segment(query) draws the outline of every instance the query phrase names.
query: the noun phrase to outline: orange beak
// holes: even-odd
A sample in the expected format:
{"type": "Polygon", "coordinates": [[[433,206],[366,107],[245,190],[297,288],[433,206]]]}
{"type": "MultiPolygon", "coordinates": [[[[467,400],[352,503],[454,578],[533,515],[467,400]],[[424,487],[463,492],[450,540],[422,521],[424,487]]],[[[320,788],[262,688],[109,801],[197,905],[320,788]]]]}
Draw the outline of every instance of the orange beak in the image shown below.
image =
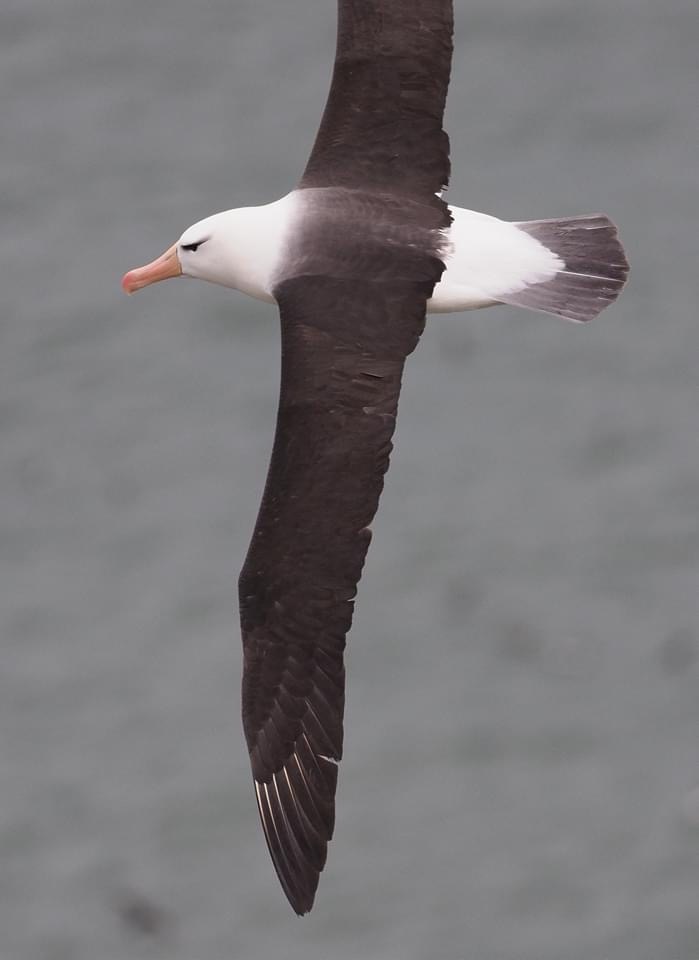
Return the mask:
{"type": "Polygon", "coordinates": [[[182,275],[182,269],[177,252],[177,245],[175,244],[154,261],[146,265],[132,270],[125,274],[122,280],[122,287],[126,293],[131,294],[155,282],[169,278],[182,275]]]}

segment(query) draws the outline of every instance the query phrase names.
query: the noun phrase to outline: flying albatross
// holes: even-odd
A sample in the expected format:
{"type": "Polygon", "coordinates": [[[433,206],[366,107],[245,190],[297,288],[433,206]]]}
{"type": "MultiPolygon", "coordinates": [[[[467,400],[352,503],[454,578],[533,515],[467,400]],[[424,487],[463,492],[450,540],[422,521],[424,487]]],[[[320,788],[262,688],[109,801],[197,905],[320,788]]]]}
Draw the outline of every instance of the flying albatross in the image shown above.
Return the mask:
{"type": "Polygon", "coordinates": [[[214,282],[278,304],[281,318],[282,364],[278,417],[269,473],[254,533],[239,581],[244,662],[242,715],[263,831],[283,890],[298,915],[310,911],[333,831],[336,784],[343,743],[344,676],[343,651],[389,457],[404,364],[423,332],[426,312],[459,311],[503,303],[536,309],[576,321],[588,321],[619,296],[629,269],[615,226],[604,214],[513,223],[450,205],[442,197],[450,172],[449,139],[441,126],[451,67],[453,24],[452,0],[339,0],[337,49],[330,92],[317,137],[299,185],[283,198],[267,205],[224,211],[194,224],[158,259],[123,276],[122,286],[129,293],[168,277],[189,276],[214,282]]]}

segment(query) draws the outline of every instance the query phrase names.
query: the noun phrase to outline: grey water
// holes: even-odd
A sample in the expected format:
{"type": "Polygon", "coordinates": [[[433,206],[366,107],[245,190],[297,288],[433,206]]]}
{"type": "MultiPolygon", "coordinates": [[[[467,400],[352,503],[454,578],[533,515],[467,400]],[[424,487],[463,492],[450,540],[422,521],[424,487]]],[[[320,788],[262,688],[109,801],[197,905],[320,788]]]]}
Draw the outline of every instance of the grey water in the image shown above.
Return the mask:
{"type": "Polygon", "coordinates": [[[605,211],[619,222],[633,268],[620,302],[587,327],[507,308],[432,318],[406,373],[394,455],[349,639],[345,758],[341,764],[336,835],[312,915],[298,921],[282,897],[259,826],[239,717],[240,651],[235,584],[253,525],[271,447],[280,364],[276,310],[195,281],[173,281],[126,299],[118,287],[122,272],[159,254],[192,222],[221,208],[268,201],[290,190],[304,166],[327,91],[334,46],[335,4],[321,0],[2,0],[0,27],[0,958],[10,960],[270,960],[697,960],[699,956],[699,378],[699,6],[692,0],[458,0],[455,60],[447,119],[453,147],[452,201],[513,220],[605,211]]]}

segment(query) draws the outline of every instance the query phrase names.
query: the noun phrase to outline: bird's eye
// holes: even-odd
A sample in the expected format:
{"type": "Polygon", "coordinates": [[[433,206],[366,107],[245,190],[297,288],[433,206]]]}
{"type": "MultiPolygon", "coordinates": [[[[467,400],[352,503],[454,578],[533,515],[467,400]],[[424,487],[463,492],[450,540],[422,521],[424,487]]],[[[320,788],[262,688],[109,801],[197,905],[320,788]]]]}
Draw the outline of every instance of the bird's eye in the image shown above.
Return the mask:
{"type": "Polygon", "coordinates": [[[194,252],[205,242],[207,242],[204,240],[199,241],[187,244],[182,244],[181,247],[182,250],[194,252]]]}

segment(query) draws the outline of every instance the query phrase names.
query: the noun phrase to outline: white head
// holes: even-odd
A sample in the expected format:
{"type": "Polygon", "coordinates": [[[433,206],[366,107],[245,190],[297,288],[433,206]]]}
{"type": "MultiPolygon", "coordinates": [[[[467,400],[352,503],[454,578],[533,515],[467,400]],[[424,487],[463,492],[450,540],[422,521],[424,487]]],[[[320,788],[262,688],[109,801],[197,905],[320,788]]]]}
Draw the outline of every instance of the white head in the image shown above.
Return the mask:
{"type": "Polygon", "coordinates": [[[122,287],[129,294],[158,281],[177,276],[189,276],[236,288],[236,249],[241,248],[241,226],[237,210],[229,210],[209,217],[189,227],[175,244],[153,262],[128,272],[122,279],[122,287]]]}

